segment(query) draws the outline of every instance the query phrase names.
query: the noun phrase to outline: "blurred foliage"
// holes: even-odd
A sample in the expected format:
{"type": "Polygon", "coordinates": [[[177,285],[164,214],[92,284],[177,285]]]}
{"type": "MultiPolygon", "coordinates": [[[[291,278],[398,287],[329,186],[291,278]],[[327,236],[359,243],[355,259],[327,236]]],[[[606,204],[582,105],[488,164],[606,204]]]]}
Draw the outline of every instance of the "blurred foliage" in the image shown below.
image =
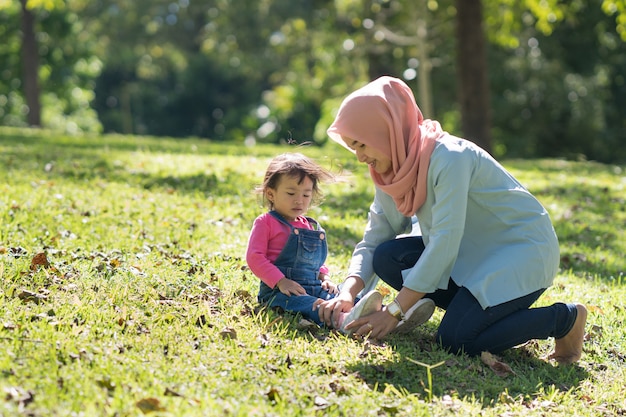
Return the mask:
{"type": "MultiPolygon", "coordinates": [[[[418,103],[425,93],[419,90],[420,67],[428,66],[434,116],[453,134],[461,135],[456,90],[455,0],[424,0],[425,15],[416,3],[405,0],[311,0],[296,2],[289,0],[204,0],[200,1],[180,0],[28,0],[37,19],[44,126],[69,132],[116,132],[178,137],[194,136],[234,142],[326,142],[325,131],[342,97],[378,74],[389,74],[404,78],[415,91],[418,103]],[[426,21],[424,42],[419,41],[417,20],[426,21]],[[429,63],[416,59],[425,50],[429,63]]],[[[498,157],[563,157],[606,161],[626,161],[626,2],[622,0],[574,0],[567,2],[553,0],[483,1],[484,26],[489,43],[489,74],[492,96],[494,154],[498,157]]],[[[19,1],[0,0],[0,125],[24,126],[27,111],[21,91],[19,1]]]]}
{"type": "MultiPolygon", "coordinates": [[[[96,111],[91,105],[95,97],[94,92],[95,81],[100,73],[103,64],[95,49],[97,39],[88,31],[79,15],[83,1],[77,0],[72,2],[71,6],[60,0],[30,0],[27,4],[35,15],[38,23],[37,32],[37,40],[39,48],[39,82],[41,87],[42,117],[44,126],[73,133],[84,131],[98,132],[102,130],[96,111]]],[[[0,63],[0,125],[26,126],[26,115],[28,109],[21,91],[22,79],[20,52],[21,47],[20,38],[19,1],[0,2],[0,63]]]]}

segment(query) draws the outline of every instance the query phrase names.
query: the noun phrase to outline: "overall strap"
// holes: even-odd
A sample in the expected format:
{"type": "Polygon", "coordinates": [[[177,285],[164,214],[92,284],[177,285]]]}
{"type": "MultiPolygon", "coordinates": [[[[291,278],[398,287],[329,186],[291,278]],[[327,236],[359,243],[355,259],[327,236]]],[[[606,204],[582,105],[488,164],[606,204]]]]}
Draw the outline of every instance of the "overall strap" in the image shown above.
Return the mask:
{"type": "MultiPolygon", "coordinates": [[[[277,212],[274,210],[272,210],[268,213],[271,215],[281,222],[282,223],[288,226],[292,230],[298,229],[291,224],[282,216],[277,212]]],[[[318,231],[324,231],[316,220],[310,217],[305,217],[312,226],[313,226],[313,230],[318,231]]]]}
{"type": "Polygon", "coordinates": [[[318,231],[322,230],[321,227],[318,222],[314,219],[310,217],[306,217],[306,218],[313,227],[315,229],[312,229],[318,231]]]}
{"type": "Polygon", "coordinates": [[[289,223],[286,219],[277,212],[274,210],[272,210],[268,213],[271,215],[282,223],[286,225],[292,230],[296,229],[295,228],[294,226],[289,223]]]}

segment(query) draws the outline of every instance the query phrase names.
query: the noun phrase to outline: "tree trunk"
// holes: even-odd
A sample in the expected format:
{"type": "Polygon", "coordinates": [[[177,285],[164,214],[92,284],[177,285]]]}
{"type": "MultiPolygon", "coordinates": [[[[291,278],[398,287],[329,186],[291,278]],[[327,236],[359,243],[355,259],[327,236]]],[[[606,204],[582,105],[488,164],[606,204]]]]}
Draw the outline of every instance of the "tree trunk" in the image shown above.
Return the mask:
{"type": "Polygon", "coordinates": [[[489,152],[492,152],[490,94],[487,74],[486,45],[482,24],[482,7],[481,0],[456,0],[457,14],[457,67],[458,91],[461,110],[461,127],[464,137],[474,142],[489,152]]]}
{"type": "Polygon", "coordinates": [[[430,58],[430,52],[431,48],[429,44],[428,35],[428,15],[427,0],[417,2],[417,8],[418,12],[416,33],[417,45],[418,69],[418,93],[417,102],[425,119],[435,118],[431,86],[431,78],[432,64],[430,58]]]}
{"type": "Polygon", "coordinates": [[[38,79],[38,71],[39,67],[38,54],[38,49],[35,34],[35,18],[32,12],[26,6],[27,0],[20,0],[22,8],[21,28],[22,30],[22,48],[21,52],[22,58],[22,78],[26,103],[28,107],[27,121],[30,126],[37,127],[41,127],[41,106],[39,97],[40,93],[38,79]]]}

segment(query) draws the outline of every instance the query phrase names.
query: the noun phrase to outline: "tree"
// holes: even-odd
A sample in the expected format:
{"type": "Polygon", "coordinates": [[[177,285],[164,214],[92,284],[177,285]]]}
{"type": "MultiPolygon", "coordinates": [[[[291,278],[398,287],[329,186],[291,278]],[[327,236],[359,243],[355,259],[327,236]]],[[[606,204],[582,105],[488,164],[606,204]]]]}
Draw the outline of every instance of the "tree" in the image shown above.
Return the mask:
{"type": "Polygon", "coordinates": [[[487,74],[486,45],[483,26],[482,7],[481,0],[456,0],[457,16],[456,22],[457,56],[458,92],[461,111],[461,128],[465,137],[473,141],[486,150],[492,153],[491,121],[490,92],[487,74]]]}
{"type": "MultiPolygon", "coordinates": [[[[435,43],[435,36],[430,34],[431,14],[428,9],[427,0],[420,0],[416,2],[416,6],[408,11],[410,18],[414,23],[408,25],[415,31],[414,35],[408,36],[390,29],[386,24],[383,13],[376,13],[376,21],[369,24],[376,33],[374,37],[379,37],[392,44],[403,47],[414,46],[416,51],[416,64],[417,68],[416,75],[418,82],[417,94],[420,108],[425,118],[434,118],[434,110],[432,92],[431,73],[433,65],[430,55],[435,43]]],[[[382,69],[376,63],[382,61],[381,54],[370,53],[370,69],[369,73],[371,80],[390,72],[382,69]]],[[[409,78],[414,76],[411,71],[409,78]]]]}
{"type": "Polygon", "coordinates": [[[83,27],[76,14],[87,0],[21,0],[19,1],[0,1],[0,32],[3,40],[0,47],[0,61],[3,65],[0,80],[0,124],[18,126],[40,126],[72,132],[83,131],[99,131],[101,127],[91,106],[93,77],[99,72],[99,59],[92,53],[93,38],[83,27]]]}
{"type": "Polygon", "coordinates": [[[620,41],[618,32],[614,30],[613,16],[603,14],[598,1],[572,2],[554,15],[561,19],[558,24],[540,25],[535,13],[524,12],[519,20],[525,24],[515,31],[515,45],[512,49],[507,42],[500,42],[507,47],[492,46],[492,56],[499,64],[501,71],[493,71],[491,78],[492,88],[497,92],[493,97],[495,112],[494,123],[500,153],[512,157],[532,157],[537,156],[593,159],[608,162],[626,160],[626,119],[623,114],[626,107],[626,42],[620,41]]]}
{"type": "Polygon", "coordinates": [[[38,53],[35,31],[35,17],[28,4],[28,0],[20,0],[21,8],[22,51],[22,77],[26,104],[28,108],[27,119],[28,125],[35,127],[41,127],[41,112],[40,93],[38,77],[39,64],[38,53]]]}
{"type": "MultiPolygon", "coordinates": [[[[360,47],[366,50],[370,79],[386,74],[398,76],[408,81],[417,78],[416,100],[426,118],[446,119],[448,129],[459,128],[464,136],[491,152],[491,137],[489,87],[486,74],[487,67],[480,0],[457,1],[456,7],[448,0],[428,0],[389,2],[365,0],[367,6],[361,15],[366,17],[362,27],[371,34],[360,47]],[[453,125],[455,109],[440,104],[438,113],[434,97],[441,102],[447,101],[446,91],[456,87],[461,117],[461,126],[453,125]],[[456,79],[452,83],[448,71],[455,66],[454,61],[449,61],[447,56],[456,56],[456,79]],[[450,48],[450,39],[456,38],[456,55],[450,48]],[[443,88],[436,88],[437,94],[433,95],[433,83],[443,88]],[[452,21],[456,21],[456,34],[452,29],[452,21]],[[404,64],[397,58],[404,58],[404,64]]],[[[348,19],[356,20],[355,7],[351,10],[346,6],[348,19]]]]}

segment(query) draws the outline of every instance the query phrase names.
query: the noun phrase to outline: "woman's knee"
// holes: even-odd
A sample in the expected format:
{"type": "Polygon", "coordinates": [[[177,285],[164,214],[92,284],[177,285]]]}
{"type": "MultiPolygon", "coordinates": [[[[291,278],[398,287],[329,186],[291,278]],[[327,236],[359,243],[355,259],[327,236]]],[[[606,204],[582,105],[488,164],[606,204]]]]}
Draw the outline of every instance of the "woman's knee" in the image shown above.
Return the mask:
{"type": "Polygon", "coordinates": [[[379,277],[383,277],[387,275],[390,264],[390,262],[393,258],[393,247],[395,246],[392,241],[388,241],[382,243],[375,249],[372,260],[374,271],[379,277]]]}
{"type": "Polygon", "coordinates": [[[374,270],[378,269],[381,273],[391,266],[393,272],[399,271],[413,267],[416,263],[425,249],[422,236],[411,236],[393,239],[382,243],[375,249],[373,257],[374,270]]]}
{"type": "Polygon", "coordinates": [[[465,333],[456,328],[452,328],[449,326],[440,326],[437,333],[436,338],[441,347],[453,354],[460,354],[464,353],[470,356],[475,356],[479,354],[474,347],[474,340],[465,333]]]}
{"type": "Polygon", "coordinates": [[[437,342],[441,345],[441,347],[448,351],[452,353],[458,353],[459,349],[460,349],[460,345],[457,340],[451,332],[444,328],[440,327],[437,332],[436,337],[437,342]]]}
{"type": "Polygon", "coordinates": [[[477,356],[480,352],[475,352],[471,344],[461,342],[457,340],[453,339],[449,339],[444,337],[438,336],[438,341],[441,347],[445,350],[453,354],[462,354],[464,353],[470,356],[477,356]]]}

